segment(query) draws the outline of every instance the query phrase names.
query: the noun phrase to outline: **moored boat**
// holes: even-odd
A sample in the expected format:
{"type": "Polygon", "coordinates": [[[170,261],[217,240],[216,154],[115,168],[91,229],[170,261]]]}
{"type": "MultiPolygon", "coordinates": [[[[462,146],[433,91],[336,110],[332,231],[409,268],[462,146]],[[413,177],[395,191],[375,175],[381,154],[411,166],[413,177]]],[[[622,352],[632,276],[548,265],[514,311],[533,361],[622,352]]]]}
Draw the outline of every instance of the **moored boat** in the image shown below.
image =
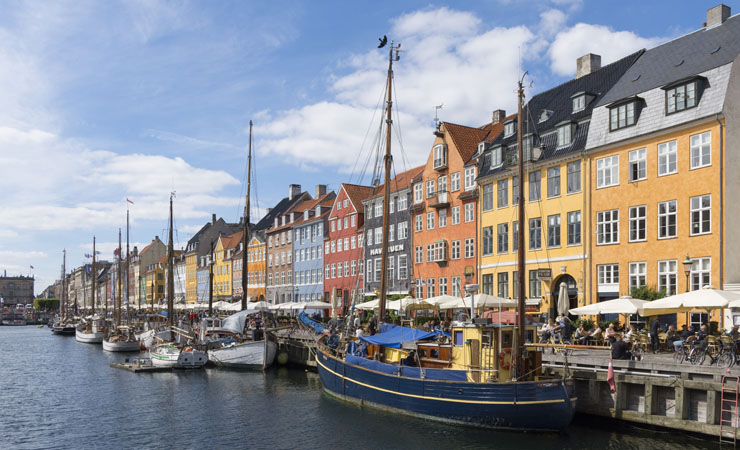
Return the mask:
{"type": "Polygon", "coordinates": [[[205,328],[205,321],[201,323],[202,336],[200,340],[207,343],[209,361],[220,367],[251,369],[265,369],[271,366],[275,359],[278,347],[275,337],[271,332],[260,327],[262,318],[260,312],[256,310],[244,310],[230,316],[223,320],[219,328],[205,328]],[[255,316],[253,328],[245,328],[248,316],[255,316]]]}
{"type": "Polygon", "coordinates": [[[138,352],[140,349],[140,343],[135,337],[132,329],[126,326],[119,326],[112,330],[108,334],[103,340],[103,350],[111,352],[138,352]]]}
{"type": "Polygon", "coordinates": [[[94,317],[82,322],[76,327],[75,336],[77,342],[97,344],[101,344],[103,341],[105,330],[104,320],[100,318],[94,317]]]}
{"type": "Polygon", "coordinates": [[[2,321],[2,325],[7,326],[23,326],[27,325],[27,323],[25,319],[3,319],[2,321]]]}
{"type": "Polygon", "coordinates": [[[208,355],[204,352],[189,346],[181,347],[167,343],[154,345],[150,350],[150,355],[153,366],[157,367],[180,368],[199,368],[204,366],[208,361],[208,355]]]}

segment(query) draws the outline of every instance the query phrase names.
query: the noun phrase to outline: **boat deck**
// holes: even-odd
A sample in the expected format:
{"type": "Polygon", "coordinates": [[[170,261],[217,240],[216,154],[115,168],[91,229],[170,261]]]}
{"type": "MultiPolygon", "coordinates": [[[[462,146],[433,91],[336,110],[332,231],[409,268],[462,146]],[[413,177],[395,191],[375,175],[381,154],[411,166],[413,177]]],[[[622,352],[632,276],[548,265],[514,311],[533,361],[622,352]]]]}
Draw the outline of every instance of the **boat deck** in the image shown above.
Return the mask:
{"type": "Polygon", "coordinates": [[[109,367],[124,370],[135,373],[171,372],[177,370],[186,370],[201,369],[202,367],[193,368],[171,367],[159,367],[153,366],[150,358],[135,358],[129,362],[128,358],[125,363],[111,363],[109,367]]]}

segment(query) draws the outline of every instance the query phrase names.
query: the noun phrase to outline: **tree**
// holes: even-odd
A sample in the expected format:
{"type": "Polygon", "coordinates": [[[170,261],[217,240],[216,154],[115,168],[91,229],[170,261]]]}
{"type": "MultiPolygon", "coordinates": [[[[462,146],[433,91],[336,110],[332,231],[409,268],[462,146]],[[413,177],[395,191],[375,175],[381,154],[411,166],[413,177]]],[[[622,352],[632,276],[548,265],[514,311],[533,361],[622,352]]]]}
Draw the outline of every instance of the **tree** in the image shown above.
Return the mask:
{"type": "Polygon", "coordinates": [[[630,294],[632,298],[644,300],[651,301],[666,297],[666,293],[665,289],[658,290],[654,287],[644,286],[640,286],[642,287],[633,288],[630,294]]]}

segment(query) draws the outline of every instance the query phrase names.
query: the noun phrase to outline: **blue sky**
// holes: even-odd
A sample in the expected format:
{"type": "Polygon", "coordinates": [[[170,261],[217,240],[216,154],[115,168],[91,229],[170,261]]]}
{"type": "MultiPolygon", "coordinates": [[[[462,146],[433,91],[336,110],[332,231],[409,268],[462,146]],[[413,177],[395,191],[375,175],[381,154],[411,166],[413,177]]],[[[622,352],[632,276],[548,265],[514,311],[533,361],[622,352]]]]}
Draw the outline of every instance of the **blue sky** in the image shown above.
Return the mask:
{"type": "MultiPolygon", "coordinates": [[[[176,246],[181,246],[215,213],[229,221],[238,221],[244,202],[248,121],[254,120],[255,173],[252,217],[257,217],[286,194],[288,183],[298,183],[311,192],[319,182],[334,190],[343,181],[361,182],[358,165],[367,158],[377,121],[377,106],[384,83],[387,54],[374,48],[383,34],[402,43],[403,55],[395,67],[396,103],[403,142],[394,141],[397,171],[423,163],[430,148],[434,105],[443,104],[440,119],[476,127],[488,121],[494,108],[514,112],[518,60],[531,75],[530,95],[573,78],[576,58],[588,52],[601,54],[603,64],[699,28],[712,1],[631,1],[615,2],[567,0],[534,1],[496,0],[448,3],[423,2],[175,1],[72,1],[46,2],[0,1],[0,242],[0,270],[12,275],[34,273],[37,294],[59,276],[63,247],[67,249],[69,269],[82,264],[96,234],[103,258],[111,259],[119,227],[125,227],[126,198],[133,200],[131,241],[140,246],[166,233],[168,193],[175,191],[176,246]]],[[[737,2],[726,2],[737,13],[737,2]]]]}

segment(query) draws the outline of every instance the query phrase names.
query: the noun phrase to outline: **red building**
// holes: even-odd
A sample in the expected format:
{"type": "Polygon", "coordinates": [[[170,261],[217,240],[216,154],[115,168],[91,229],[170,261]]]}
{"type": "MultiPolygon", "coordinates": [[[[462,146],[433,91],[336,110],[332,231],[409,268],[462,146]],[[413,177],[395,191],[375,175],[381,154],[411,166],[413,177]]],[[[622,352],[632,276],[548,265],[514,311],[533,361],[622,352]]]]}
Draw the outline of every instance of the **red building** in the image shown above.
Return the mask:
{"type": "Polygon", "coordinates": [[[357,294],[363,290],[363,240],[364,210],[362,201],[372,195],[373,188],[369,186],[362,186],[342,183],[329,216],[329,229],[324,238],[324,292],[325,300],[335,304],[339,313],[344,313],[348,310],[352,300],[357,294]]]}

